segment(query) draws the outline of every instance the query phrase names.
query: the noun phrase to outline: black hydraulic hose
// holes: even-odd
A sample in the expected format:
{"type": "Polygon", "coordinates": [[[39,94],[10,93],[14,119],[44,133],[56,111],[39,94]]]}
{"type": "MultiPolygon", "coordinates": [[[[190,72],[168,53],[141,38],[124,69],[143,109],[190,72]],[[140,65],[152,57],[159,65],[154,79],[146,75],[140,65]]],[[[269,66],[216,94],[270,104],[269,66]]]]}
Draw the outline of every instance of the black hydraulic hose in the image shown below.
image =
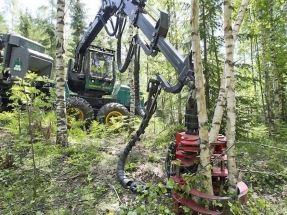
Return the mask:
{"type": "MultiPolygon", "coordinates": [[[[122,47],[121,42],[123,31],[125,26],[126,20],[122,18],[120,18],[121,20],[119,24],[118,34],[116,36],[118,40],[117,41],[117,60],[118,70],[122,73],[126,71],[130,63],[134,53],[134,45],[133,41],[131,41],[130,46],[128,52],[128,53],[124,62],[124,64],[123,65],[121,59],[122,55],[121,48],[122,47]]],[[[135,40],[135,37],[133,37],[132,40],[135,40]]]]}
{"type": "Polygon", "coordinates": [[[140,126],[139,128],[130,140],[122,153],[118,161],[117,171],[117,175],[120,182],[123,187],[129,189],[134,192],[139,192],[138,187],[142,187],[142,189],[146,189],[145,188],[144,186],[139,186],[138,183],[128,178],[125,174],[125,173],[124,169],[127,158],[133,147],[135,146],[136,142],[140,140],[140,135],[144,133],[146,128],[147,127],[150,120],[156,109],[156,99],[160,92],[160,89],[152,99],[152,102],[144,116],[140,126]]]}
{"type": "Polygon", "coordinates": [[[135,51],[134,49],[135,54],[134,65],[134,79],[135,97],[135,103],[136,109],[138,113],[143,118],[145,113],[143,107],[141,107],[141,104],[139,92],[140,92],[139,81],[140,63],[140,47],[139,45],[135,45],[135,51]]]}
{"type": "Polygon", "coordinates": [[[138,184],[131,179],[127,178],[125,174],[124,167],[128,156],[133,147],[134,147],[137,140],[140,140],[139,136],[141,135],[141,131],[138,130],[134,136],[131,139],[120,156],[119,161],[118,159],[117,174],[118,178],[120,182],[123,187],[131,190],[135,192],[137,191],[136,187],[137,189],[138,184]]]}
{"type": "Polygon", "coordinates": [[[117,60],[118,70],[122,73],[126,71],[130,63],[134,53],[134,46],[131,42],[128,52],[128,53],[124,62],[124,64],[122,64],[121,59],[121,54],[122,56],[121,49],[121,36],[120,36],[117,41],[117,60]]]}
{"type": "Polygon", "coordinates": [[[119,24],[119,19],[117,16],[115,27],[113,21],[111,20],[109,20],[111,24],[112,28],[112,32],[110,32],[108,28],[105,24],[104,22],[104,26],[106,33],[110,36],[115,36],[117,32],[119,24]]]}
{"type": "Polygon", "coordinates": [[[126,25],[127,19],[126,21],[126,17],[123,17],[123,16],[119,14],[118,16],[117,16],[119,20],[118,23],[118,30],[116,35],[115,36],[117,39],[122,36],[124,30],[126,25]]]}
{"type": "MultiPolygon", "coordinates": [[[[135,146],[136,142],[140,140],[140,135],[143,134],[145,129],[148,125],[148,123],[152,115],[148,114],[149,115],[145,115],[143,120],[139,128],[135,134],[134,134],[129,142],[120,156],[119,161],[118,159],[117,174],[118,178],[121,184],[124,188],[129,189],[134,192],[138,192],[138,190],[137,188],[139,187],[138,183],[128,178],[125,174],[125,173],[124,169],[127,158],[133,147],[135,146]]],[[[144,189],[144,186],[141,187],[144,189]]]]}

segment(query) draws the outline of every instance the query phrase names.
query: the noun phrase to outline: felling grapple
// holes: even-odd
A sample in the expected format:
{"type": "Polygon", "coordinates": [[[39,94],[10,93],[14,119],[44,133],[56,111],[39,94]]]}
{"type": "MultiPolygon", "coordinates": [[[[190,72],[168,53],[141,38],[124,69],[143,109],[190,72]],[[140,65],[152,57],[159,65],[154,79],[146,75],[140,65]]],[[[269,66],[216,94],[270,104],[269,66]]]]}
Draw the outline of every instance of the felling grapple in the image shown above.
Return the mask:
{"type": "MultiPolygon", "coordinates": [[[[185,206],[191,209],[195,214],[199,213],[212,215],[223,214],[226,212],[226,204],[231,197],[223,197],[219,195],[225,191],[227,191],[228,187],[228,171],[226,167],[227,155],[223,154],[225,149],[227,141],[225,135],[219,135],[216,141],[210,144],[214,147],[214,151],[211,157],[212,170],[211,168],[212,182],[214,195],[210,195],[200,191],[193,187],[189,189],[188,197],[186,197],[187,192],[185,188],[186,184],[184,178],[184,174],[188,174],[195,175],[198,169],[198,166],[200,154],[200,150],[199,135],[186,134],[185,132],[176,133],[176,141],[170,145],[170,154],[166,164],[168,176],[181,187],[181,190],[173,191],[172,196],[174,203],[174,210],[181,214],[180,210],[180,206],[185,206]],[[203,199],[217,201],[221,203],[222,207],[216,206],[213,210],[204,208],[197,203],[194,199],[203,199]],[[185,192],[185,197],[182,196],[185,192]]],[[[240,181],[237,185],[239,202],[244,205],[247,200],[247,196],[248,188],[244,182],[240,181]]]]}

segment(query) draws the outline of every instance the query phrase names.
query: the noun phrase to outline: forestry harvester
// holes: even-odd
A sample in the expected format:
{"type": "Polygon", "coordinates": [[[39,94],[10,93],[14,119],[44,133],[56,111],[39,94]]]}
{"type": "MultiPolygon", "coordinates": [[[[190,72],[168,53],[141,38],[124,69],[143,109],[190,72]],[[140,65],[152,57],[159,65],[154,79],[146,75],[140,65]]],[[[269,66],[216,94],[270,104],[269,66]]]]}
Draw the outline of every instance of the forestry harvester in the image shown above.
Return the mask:
{"type": "MultiPolygon", "coordinates": [[[[95,36],[104,28],[109,36],[114,36],[118,39],[117,48],[117,62],[119,71],[124,72],[127,68],[134,54],[135,62],[134,74],[136,93],[136,104],[138,112],[142,117],[142,121],[137,131],[131,138],[118,160],[117,175],[122,186],[133,191],[137,190],[139,184],[126,176],[124,169],[127,158],[132,148],[140,139],[157,107],[157,99],[161,90],[175,94],[180,92],[184,86],[188,86],[191,90],[195,90],[195,81],[191,53],[184,58],[180,54],[166,38],[169,26],[169,18],[168,14],[162,11],[157,12],[144,0],[101,0],[101,7],[90,26],[88,30],[87,38],[93,38],[90,34],[95,36]],[[156,79],[150,79],[147,87],[148,97],[144,108],[140,106],[139,96],[139,79],[140,49],[143,49],[146,55],[154,57],[160,52],[164,55],[178,73],[177,85],[172,86],[159,72],[156,76],[156,79]],[[143,34],[149,42],[146,42],[139,34],[133,35],[127,56],[123,64],[121,61],[121,38],[126,22],[126,17],[143,34]],[[155,14],[158,18],[151,17],[150,11],[155,14]],[[106,23],[110,23],[108,28],[106,23]]],[[[188,193],[188,197],[182,197],[182,194],[187,192],[184,185],[183,175],[187,173],[196,174],[198,167],[200,148],[199,130],[196,100],[192,94],[187,98],[185,117],[185,131],[176,133],[176,139],[170,146],[166,161],[166,168],[167,176],[181,186],[182,190],[173,190],[170,195],[174,201],[174,211],[178,214],[183,214],[179,206],[185,206],[191,209],[196,214],[220,214],[224,213],[224,207],[218,207],[213,210],[204,208],[193,201],[193,198],[227,202],[230,197],[223,197],[219,195],[222,191],[227,189],[228,171],[226,167],[226,163],[227,157],[224,152],[227,141],[225,136],[219,135],[216,141],[211,144],[215,149],[211,157],[210,162],[213,166],[211,170],[214,195],[210,195],[199,191],[196,187],[191,188],[188,193]],[[216,163],[220,165],[213,165],[216,163]]],[[[87,77],[91,77],[91,69],[86,72],[81,72],[80,68],[85,67],[86,63],[81,62],[84,57],[84,52],[75,56],[76,60],[73,69],[69,69],[71,76],[69,79],[73,79],[72,76],[79,79],[87,80],[87,77]]],[[[244,182],[239,182],[237,188],[239,201],[245,204],[247,196],[248,188],[244,182]]],[[[85,52],[92,41],[85,39],[81,46],[85,52]],[[88,45],[83,45],[85,41],[88,45]]],[[[112,83],[112,79],[105,76],[100,76],[104,78],[98,83],[103,83],[103,86],[108,86],[108,79],[112,83]]],[[[89,50],[85,55],[85,59],[92,59],[93,54],[89,50]]],[[[81,89],[85,89],[86,83],[81,89]]]]}
{"type": "MultiPolygon", "coordinates": [[[[7,93],[11,88],[13,84],[17,79],[17,77],[24,78],[26,74],[29,70],[36,73],[40,76],[45,76],[50,78],[52,73],[53,61],[52,57],[45,54],[45,47],[38,43],[29,39],[13,33],[7,34],[0,34],[0,63],[3,63],[2,70],[0,73],[0,110],[6,107],[9,102],[9,96],[7,93]]],[[[45,86],[40,82],[36,83],[36,88],[37,88],[46,93],[49,93],[49,86],[45,86]]]]}
{"type": "MultiPolygon", "coordinates": [[[[69,59],[67,78],[68,89],[75,94],[70,94],[68,101],[67,114],[75,113],[79,120],[85,120],[92,119],[95,117],[101,122],[111,127],[112,126],[121,127],[125,118],[129,117],[130,105],[130,87],[126,85],[115,86],[116,78],[115,68],[114,64],[115,60],[115,51],[107,48],[92,45],[92,43],[104,25],[102,21],[98,22],[98,18],[95,22],[91,23],[89,27],[79,41],[74,52],[74,59],[69,59]]],[[[143,94],[136,88],[136,101],[138,101],[136,111],[138,114],[144,104],[143,94]]],[[[137,83],[136,86],[140,86],[137,83]]],[[[119,70],[122,71],[121,67],[119,70]]],[[[103,17],[104,19],[108,17],[103,17]]]]}
{"type": "MultiPolygon", "coordinates": [[[[89,43],[94,39],[95,35],[87,31],[75,50],[76,61],[73,68],[71,59],[69,62],[69,68],[67,76],[67,81],[65,86],[67,102],[67,114],[76,117],[78,121],[93,119],[98,116],[102,122],[110,126],[114,123],[113,118],[117,117],[119,126],[121,125],[122,117],[129,115],[130,101],[130,88],[125,85],[115,86],[114,51],[109,49],[93,46],[89,43]],[[110,98],[103,98],[104,95],[110,95],[110,98]]],[[[45,47],[38,43],[29,39],[14,33],[8,34],[0,34],[0,63],[3,63],[2,70],[0,74],[0,110],[5,109],[10,101],[7,93],[17,78],[24,78],[28,71],[34,72],[41,76],[51,77],[53,65],[53,59],[49,56],[45,54],[45,47]]],[[[38,82],[35,87],[48,94],[52,85],[48,86],[38,82]]],[[[143,96],[140,92],[140,106],[143,106],[143,96]]]]}

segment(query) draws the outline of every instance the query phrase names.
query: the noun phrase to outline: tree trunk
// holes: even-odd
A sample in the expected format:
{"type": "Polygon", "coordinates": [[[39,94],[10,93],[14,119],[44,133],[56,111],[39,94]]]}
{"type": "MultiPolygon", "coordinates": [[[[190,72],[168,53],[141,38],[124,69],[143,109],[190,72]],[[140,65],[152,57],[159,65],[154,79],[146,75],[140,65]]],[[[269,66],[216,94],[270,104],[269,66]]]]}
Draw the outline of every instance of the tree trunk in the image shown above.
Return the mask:
{"type": "Polygon", "coordinates": [[[259,18],[261,21],[260,27],[261,35],[262,56],[263,62],[263,66],[265,82],[265,98],[267,110],[267,116],[266,123],[267,121],[268,132],[269,136],[272,136],[271,130],[272,130],[271,116],[270,97],[269,77],[269,73],[266,58],[265,33],[264,29],[265,29],[262,22],[262,10],[260,10],[259,13],[259,18]]]}
{"type": "Polygon", "coordinates": [[[236,124],[235,126],[236,118],[236,110],[235,91],[235,87],[234,64],[234,39],[232,27],[232,9],[231,0],[224,0],[224,25],[225,47],[225,69],[224,69],[226,76],[227,81],[229,84],[227,87],[227,119],[226,128],[227,144],[228,152],[227,150],[228,162],[227,160],[228,172],[229,192],[233,194],[236,190],[238,175],[238,171],[236,166],[235,147],[235,136],[236,124]]]}
{"type": "MultiPolygon", "coordinates": [[[[263,113],[267,112],[266,111],[265,104],[264,93],[262,81],[261,67],[260,56],[258,45],[257,36],[255,39],[256,58],[258,70],[258,74],[260,90],[261,98],[262,101],[263,113]]],[[[263,118],[266,120],[266,117],[263,118]]],[[[267,123],[265,120],[265,124],[267,123]]]]}
{"type": "Polygon", "coordinates": [[[65,0],[57,0],[57,17],[56,40],[56,102],[57,124],[57,130],[56,143],[61,145],[64,147],[68,147],[67,126],[66,109],[65,88],[65,78],[66,78],[64,66],[64,58],[65,54],[64,43],[64,33],[65,19],[64,21],[65,13],[65,0]]]}
{"type": "Polygon", "coordinates": [[[210,168],[208,168],[210,161],[210,155],[208,137],[208,122],[205,96],[204,81],[202,64],[201,55],[200,45],[199,24],[199,4],[198,0],[192,0],[191,3],[192,8],[191,11],[191,17],[192,43],[192,58],[194,62],[195,82],[196,98],[197,102],[198,116],[199,127],[200,147],[200,166],[199,170],[200,174],[202,174],[204,179],[202,184],[206,192],[213,195],[213,190],[211,178],[211,173],[210,168]]]}
{"type": "MultiPolygon", "coordinates": [[[[225,89],[229,86],[230,82],[230,76],[227,80],[226,75],[226,73],[225,68],[222,75],[222,77],[220,86],[220,90],[216,107],[213,118],[211,130],[210,129],[209,143],[211,143],[215,141],[216,140],[219,133],[222,118],[224,109],[226,104],[227,90],[225,89]]],[[[237,37],[239,31],[244,18],[245,13],[250,0],[243,0],[237,17],[235,23],[232,33],[233,41],[236,41],[237,37]]],[[[226,53],[233,52],[234,50],[229,49],[231,50],[226,50],[226,53]]],[[[231,47],[225,47],[227,49],[231,47]]],[[[226,2],[225,0],[224,3],[226,2]]]]}
{"type": "Polygon", "coordinates": [[[275,135],[278,131],[278,126],[280,117],[279,116],[279,98],[278,81],[278,77],[276,65],[276,59],[274,47],[275,47],[275,34],[273,14],[273,0],[271,0],[269,1],[269,5],[270,25],[270,49],[271,55],[272,75],[273,80],[274,100],[274,121],[273,126],[274,130],[273,131],[275,135]]]}

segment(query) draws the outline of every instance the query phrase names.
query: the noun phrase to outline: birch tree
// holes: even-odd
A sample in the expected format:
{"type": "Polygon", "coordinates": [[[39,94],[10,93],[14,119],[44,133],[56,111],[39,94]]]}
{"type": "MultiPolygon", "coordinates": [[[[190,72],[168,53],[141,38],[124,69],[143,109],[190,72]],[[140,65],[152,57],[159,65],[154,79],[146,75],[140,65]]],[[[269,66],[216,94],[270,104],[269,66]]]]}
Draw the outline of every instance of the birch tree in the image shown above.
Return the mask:
{"type": "Polygon", "coordinates": [[[191,18],[190,23],[191,21],[192,41],[192,58],[194,62],[195,82],[196,98],[197,102],[198,116],[199,127],[200,145],[200,166],[199,170],[201,174],[202,174],[204,178],[203,182],[203,186],[206,192],[213,195],[213,190],[211,178],[211,172],[209,168],[205,168],[209,165],[210,159],[210,155],[208,137],[208,122],[206,106],[206,102],[204,86],[204,80],[202,64],[201,55],[200,45],[199,24],[199,0],[191,0],[191,18]]]}
{"type": "Polygon", "coordinates": [[[65,89],[65,81],[64,58],[65,54],[64,41],[64,37],[65,15],[65,0],[57,0],[57,16],[56,39],[56,102],[57,124],[57,130],[56,143],[64,147],[68,147],[67,128],[66,108],[65,89]]]}
{"type": "Polygon", "coordinates": [[[229,173],[228,176],[229,180],[229,192],[233,193],[236,189],[238,177],[238,171],[236,166],[235,153],[235,147],[236,111],[235,88],[234,65],[234,44],[237,38],[238,33],[242,24],[247,7],[249,3],[249,0],[243,0],[236,20],[233,28],[232,25],[232,9],[231,0],[226,0],[223,2],[224,16],[224,26],[225,48],[225,62],[220,89],[218,100],[213,119],[212,126],[210,133],[209,140],[209,144],[216,140],[218,135],[221,123],[223,113],[227,97],[227,123],[226,127],[227,141],[227,148],[229,149],[227,152],[228,160],[227,164],[229,173]]]}
{"type": "Polygon", "coordinates": [[[229,173],[228,176],[229,188],[229,192],[233,193],[236,189],[238,176],[238,171],[236,166],[236,162],[234,146],[235,142],[235,134],[236,124],[235,126],[236,118],[236,111],[235,88],[234,65],[234,38],[232,30],[232,9],[231,0],[225,0],[224,3],[224,25],[225,47],[225,66],[224,71],[225,69],[226,78],[229,83],[227,86],[227,119],[226,128],[227,144],[228,152],[227,150],[228,160],[227,164],[229,173]]]}
{"type": "MultiPolygon", "coordinates": [[[[226,67],[224,67],[224,70],[222,75],[219,94],[214,114],[212,122],[212,126],[210,131],[209,142],[210,143],[214,142],[216,140],[219,133],[222,118],[224,110],[226,103],[227,92],[227,88],[230,84],[230,78],[226,76],[226,67]]],[[[232,37],[234,43],[236,41],[238,34],[239,31],[242,24],[247,7],[250,1],[251,0],[243,0],[240,7],[239,12],[232,30],[232,24],[230,34],[232,31],[232,34],[228,36],[232,37]]],[[[234,50],[234,46],[230,47],[225,46],[225,53],[233,52],[234,50]]],[[[224,5],[225,3],[227,1],[224,1],[224,5]]],[[[232,63],[233,65],[233,60],[232,63]]]]}

